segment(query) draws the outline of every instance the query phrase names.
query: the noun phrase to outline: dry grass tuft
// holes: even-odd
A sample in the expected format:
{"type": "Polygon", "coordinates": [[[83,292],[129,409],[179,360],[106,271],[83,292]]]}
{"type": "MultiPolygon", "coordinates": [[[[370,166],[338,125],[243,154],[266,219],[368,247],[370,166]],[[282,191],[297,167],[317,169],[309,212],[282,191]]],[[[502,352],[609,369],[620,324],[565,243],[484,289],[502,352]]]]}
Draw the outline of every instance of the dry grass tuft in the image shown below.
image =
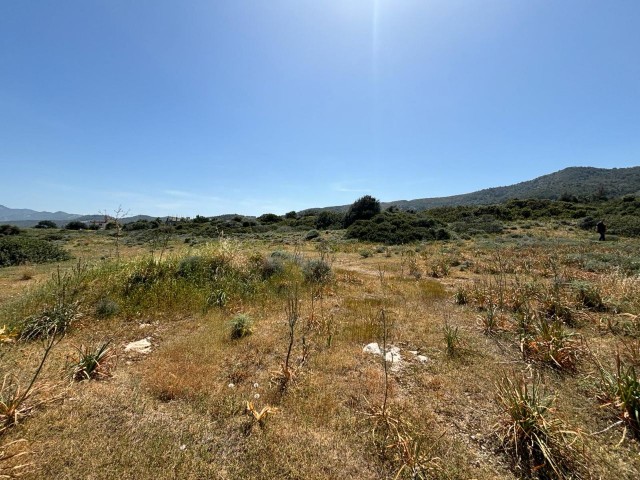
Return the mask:
{"type": "Polygon", "coordinates": [[[579,478],[579,457],[573,446],[578,437],[577,432],[569,431],[562,421],[552,417],[554,397],[547,393],[539,377],[535,377],[531,383],[519,376],[515,381],[509,377],[504,377],[496,386],[497,400],[507,414],[507,418],[499,430],[502,445],[515,459],[515,467],[523,473],[525,477],[544,478],[579,478]]]}
{"type": "Polygon", "coordinates": [[[34,465],[31,463],[22,463],[19,459],[29,454],[30,452],[24,449],[26,441],[25,439],[19,439],[0,445],[0,479],[6,479],[17,478],[27,473],[29,468],[34,465]]]}

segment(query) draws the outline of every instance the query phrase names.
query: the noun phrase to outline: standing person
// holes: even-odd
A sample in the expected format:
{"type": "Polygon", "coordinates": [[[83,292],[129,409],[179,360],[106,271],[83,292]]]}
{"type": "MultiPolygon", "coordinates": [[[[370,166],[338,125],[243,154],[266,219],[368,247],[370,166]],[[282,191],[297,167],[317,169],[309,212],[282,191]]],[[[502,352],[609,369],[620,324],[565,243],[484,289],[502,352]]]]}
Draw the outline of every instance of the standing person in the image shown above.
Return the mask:
{"type": "Polygon", "coordinates": [[[599,241],[605,241],[605,233],[607,228],[605,224],[604,219],[597,223],[596,227],[597,233],[599,233],[600,234],[599,241]]]}

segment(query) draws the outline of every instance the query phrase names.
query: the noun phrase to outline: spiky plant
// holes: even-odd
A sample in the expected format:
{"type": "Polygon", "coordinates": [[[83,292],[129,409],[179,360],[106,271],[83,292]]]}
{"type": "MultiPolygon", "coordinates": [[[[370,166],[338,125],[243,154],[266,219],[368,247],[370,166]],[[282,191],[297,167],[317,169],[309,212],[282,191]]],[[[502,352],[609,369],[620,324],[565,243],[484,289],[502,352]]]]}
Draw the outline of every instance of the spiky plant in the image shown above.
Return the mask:
{"type": "Polygon", "coordinates": [[[578,356],[581,351],[580,344],[576,335],[568,330],[558,321],[553,321],[538,315],[534,319],[531,325],[531,333],[525,335],[522,340],[522,351],[525,358],[565,371],[575,371],[577,367],[578,356]]]}
{"type": "Polygon", "coordinates": [[[77,357],[71,366],[71,372],[73,379],[78,381],[105,378],[110,376],[115,364],[116,357],[114,351],[109,347],[110,341],[106,341],[93,348],[88,346],[84,346],[76,347],[77,353],[77,357]]]}
{"type": "Polygon", "coordinates": [[[516,465],[527,477],[548,478],[574,478],[578,475],[576,471],[575,453],[571,445],[577,434],[568,430],[560,420],[552,418],[554,397],[546,391],[539,377],[535,377],[531,383],[520,377],[514,380],[506,375],[497,384],[497,400],[507,415],[507,419],[499,430],[504,448],[513,456],[516,465]],[[569,440],[569,436],[575,437],[569,440]]]}
{"type": "Polygon", "coordinates": [[[616,354],[616,368],[615,372],[610,372],[601,365],[598,366],[601,374],[601,398],[611,405],[615,407],[624,421],[634,433],[636,437],[640,439],[640,380],[633,365],[625,365],[621,359],[620,355],[616,354]]]}
{"type": "Polygon", "coordinates": [[[447,321],[444,325],[443,330],[444,337],[446,348],[446,352],[449,357],[452,357],[456,355],[458,350],[460,340],[459,335],[459,328],[451,326],[447,321]]]}
{"type": "Polygon", "coordinates": [[[231,338],[236,339],[244,338],[249,335],[253,332],[253,321],[249,315],[243,314],[237,314],[232,318],[231,323],[231,338]]]}

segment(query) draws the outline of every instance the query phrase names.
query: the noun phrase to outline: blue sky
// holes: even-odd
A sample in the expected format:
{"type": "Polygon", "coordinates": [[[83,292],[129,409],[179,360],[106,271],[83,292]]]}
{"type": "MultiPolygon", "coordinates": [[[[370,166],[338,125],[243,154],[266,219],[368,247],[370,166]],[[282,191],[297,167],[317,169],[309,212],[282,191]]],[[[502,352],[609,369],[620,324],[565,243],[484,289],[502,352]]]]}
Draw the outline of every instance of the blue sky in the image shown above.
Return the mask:
{"type": "Polygon", "coordinates": [[[0,6],[0,204],[14,208],[90,213],[123,207],[132,214],[169,215],[259,214],[349,203],[367,193],[386,201],[450,195],[527,180],[569,166],[622,167],[640,165],[640,1],[398,0],[134,0],[4,0],[0,6]]]}

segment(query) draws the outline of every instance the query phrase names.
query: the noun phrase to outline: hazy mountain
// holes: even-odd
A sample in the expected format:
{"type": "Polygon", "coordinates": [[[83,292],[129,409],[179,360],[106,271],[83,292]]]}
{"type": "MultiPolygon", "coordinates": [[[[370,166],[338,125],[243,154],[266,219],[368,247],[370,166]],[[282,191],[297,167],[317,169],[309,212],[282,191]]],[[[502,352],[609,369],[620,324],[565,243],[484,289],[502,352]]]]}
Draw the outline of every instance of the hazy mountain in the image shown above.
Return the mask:
{"type": "MultiPolygon", "coordinates": [[[[382,202],[382,207],[395,206],[403,210],[423,210],[443,206],[497,204],[513,198],[525,199],[530,198],[552,199],[571,198],[613,198],[628,194],[640,194],[640,166],[635,167],[606,169],[589,167],[571,167],[527,181],[512,185],[490,188],[470,193],[451,196],[382,202]]],[[[26,209],[13,209],[0,205],[0,223],[8,222],[22,226],[32,226],[41,220],[51,220],[63,226],[70,220],[78,219],[82,221],[101,220],[104,215],[81,215],[62,212],[42,212],[26,209]]],[[[346,211],[350,205],[309,209],[299,213],[327,210],[346,211]]],[[[152,220],[156,217],[139,215],[121,219],[122,224],[142,219],[152,220]]],[[[234,218],[235,214],[218,216],[214,218],[234,218]]]]}
{"type": "MultiPolygon", "coordinates": [[[[425,198],[410,200],[401,200],[381,203],[383,209],[391,206],[395,206],[403,210],[424,210],[444,206],[496,204],[513,198],[525,199],[529,198],[552,199],[568,198],[572,196],[578,198],[598,198],[604,196],[608,198],[618,197],[627,194],[640,193],[640,167],[606,169],[589,167],[570,167],[562,170],[527,181],[513,185],[490,188],[470,193],[444,197],[425,198]]],[[[346,211],[350,205],[343,205],[309,210],[329,210],[346,211]]]]}
{"type": "Polygon", "coordinates": [[[0,222],[25,221],[31,221],[50,220],[55,222],[60,221],[60,222],[69,221],[81,217],[77,214],[70,214],[62,211],[52,212],[47,212],[45,211],[41,212],[28,209],[13,209],[0,205],[0,222]]]}

